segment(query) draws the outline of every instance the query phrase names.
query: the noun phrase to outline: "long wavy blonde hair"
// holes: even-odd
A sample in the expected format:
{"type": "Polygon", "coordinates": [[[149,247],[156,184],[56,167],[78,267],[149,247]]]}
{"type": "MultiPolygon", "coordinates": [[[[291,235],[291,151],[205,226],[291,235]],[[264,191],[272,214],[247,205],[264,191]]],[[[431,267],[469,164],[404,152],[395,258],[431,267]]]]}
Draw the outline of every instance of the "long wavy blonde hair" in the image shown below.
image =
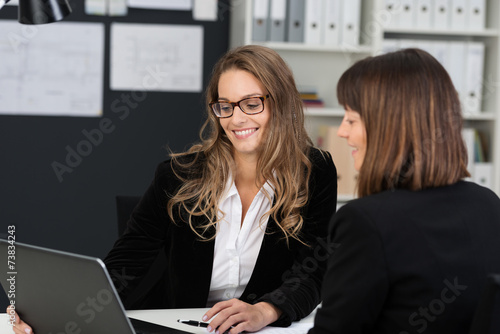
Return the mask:
{"type": "MultiPolygon", "coordinates": [[[[181,217],[201,239],[210,240],[215,236],[206,237],[203,233],[218,223],[218,204],[230,175],[235,175],[234,170],[233,147],[220,124],[219,120],[207,104],[218,99],[218,85],[221,74],[229,70],[237,69],[249,72],[261,82],[271,96],[267,101],[272,111],[266,136],[257,165],[257,180],[267,180],[274,189],[274,201],[270,209],[266,214],[273,218],[286,239],[293,238],[300,241],[300,233],[303,223],[301,209],[308,201],[308,182],[311,171],[311,164],[308,155],[312,142],[304,127],[303,105],[291,71],[279,54],[269,48],[253,45],[246,45],[229,51],[215,64],[206,92],[207,118],[200,131],[201,142],[192,146],[187,152],[172,154],[172,166],[177,177],[182,181],[182,185],[169,201],[167,207],[170,218],[181,217]],[[197,227],[191,218],[203,215],[209,223],[197,227]],[[179,159],[192,153],[195,159],[179,159]],[[195,172],[185,172],[196,168],[195,172]]],[[[257,184],[259,188],[263,185],[257,184]]]]}

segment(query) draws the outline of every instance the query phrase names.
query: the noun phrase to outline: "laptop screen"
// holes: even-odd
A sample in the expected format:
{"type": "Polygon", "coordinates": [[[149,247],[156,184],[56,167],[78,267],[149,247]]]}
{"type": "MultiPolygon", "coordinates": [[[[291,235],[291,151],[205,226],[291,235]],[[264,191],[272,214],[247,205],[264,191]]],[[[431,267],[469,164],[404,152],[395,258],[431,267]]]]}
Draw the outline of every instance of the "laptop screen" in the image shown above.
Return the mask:
{"type": "MultiPolygon", "coordinates": [[[[0,270],[0,281],[9,298],[10,303],[14,305],[21,318],[33,328],[34,332],[39,334],[78,333],[107,334],[111,333],[134,334],[135,332],[118,296],[103,262],[97,258],[75,254],[19,243],[13,243],[0,239],[0,263],[10,264],[8,271],[0,270]]],[[[179,330],[156,325],[155,333],[186,333],[179,330]],[[166,331],[158,331],[162,327],[166,331]]]]}

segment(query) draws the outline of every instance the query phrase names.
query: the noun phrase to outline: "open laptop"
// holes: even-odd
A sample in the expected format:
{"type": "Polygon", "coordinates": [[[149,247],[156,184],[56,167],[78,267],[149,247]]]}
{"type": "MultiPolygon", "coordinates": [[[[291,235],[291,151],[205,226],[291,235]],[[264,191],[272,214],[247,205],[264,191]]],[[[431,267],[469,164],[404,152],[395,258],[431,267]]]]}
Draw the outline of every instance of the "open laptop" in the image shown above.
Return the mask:
{"type": "Polygon", "coordinates": [[[125,311],[103,262],[98,258],[74,254],[21,243],[12,243],[0,238],[0,261],[2,269],[0,273],[0,282],[9,299],[15,301],[16,311],[21,315],[22,319],[32,327],[35,333],[41,334],[58,333],[78,333],[107,334],[111,333],[128,334],[150,333],[167,334],[179,334],[188,332],[126,317],[125,311]]]}

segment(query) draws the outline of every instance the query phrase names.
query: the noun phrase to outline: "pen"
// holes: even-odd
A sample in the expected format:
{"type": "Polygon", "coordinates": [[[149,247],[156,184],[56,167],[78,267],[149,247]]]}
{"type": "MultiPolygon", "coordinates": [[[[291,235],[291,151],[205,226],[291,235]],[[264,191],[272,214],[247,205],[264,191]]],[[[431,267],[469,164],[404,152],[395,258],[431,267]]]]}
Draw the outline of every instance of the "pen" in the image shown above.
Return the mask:
{"type": "MultiPolygon", "coordinates": [[[[177,322],[193,326],[207,328],[209,324],[210,323],[196,321],[194,320],[184,320],[178,319],[177,322]]],[[[228,330],[223,334],[227,334],[229,330],[228,328],[228,330]]],[[[231,326],[230,329],[234,328],[234,326],[231,326]]]]}
{"type": "Polygon", "coordinates": [[[184,320],[178,319],[177,322],[189,325],[198,327],[202,327],[207,328],[209,324],[208,323],[191,320],[184,320]]]}

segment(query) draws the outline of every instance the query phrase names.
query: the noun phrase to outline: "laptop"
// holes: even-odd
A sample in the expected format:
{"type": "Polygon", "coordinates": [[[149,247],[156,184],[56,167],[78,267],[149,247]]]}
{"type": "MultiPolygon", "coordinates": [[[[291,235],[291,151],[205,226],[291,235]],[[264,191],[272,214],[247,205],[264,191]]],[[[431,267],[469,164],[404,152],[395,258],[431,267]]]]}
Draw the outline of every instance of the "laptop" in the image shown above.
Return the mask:
{"type": "Polygon", "coordinates": [[[10,301],[15,301],[16,311],[21,315],[22,319],[32,327],[35,333],[41,334],[58,333],[78,333],[107,334],[111,333],[130,334],[152,333],[165,334],[180,334],[188,332],[151,323],[127,317],[123,306],[103,262],[98,258],[74,254],[6,240],[0,239],[0,261],[2,269],[0,273],[0,282],[10,301]]]}

